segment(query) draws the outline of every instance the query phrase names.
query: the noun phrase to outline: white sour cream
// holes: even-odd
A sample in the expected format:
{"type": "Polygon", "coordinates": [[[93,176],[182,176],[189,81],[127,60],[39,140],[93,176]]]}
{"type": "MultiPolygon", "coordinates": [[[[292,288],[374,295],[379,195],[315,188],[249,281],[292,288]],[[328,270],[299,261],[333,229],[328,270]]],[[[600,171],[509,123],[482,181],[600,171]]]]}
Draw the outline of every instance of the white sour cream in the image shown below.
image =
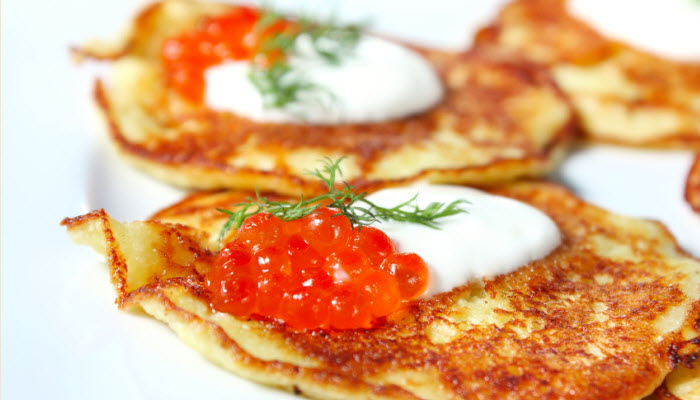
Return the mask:
{"type": "Polygon", "coordinates": [[[403,117],[429,109],[441,100],[443,93],[441,81],[429,63],[418,54],[402,46],[376,37],[362,36],[354,52],[343,57],[339,65],[330,64],[316,54],[310,44],[308,37],[300,36],[296,42],[298,56],[290,58],[289,63],[307,81],[325,89],[326,95],[311,94],[282,109],[265,108],[260,94],[247,77],[251,67],[249,62],[227,62],[210,68],[205,72],[206,86],[205,101],[210,108],[232,112],[260,122],[327,124],[354,123],[368,123],[403,117]]]}
{"type": "Polygon", "coordinates": [[[573,15],[586,22],[603,34],[655,54],[679,60],[700,61],[700,3],[695,0],[668,0],[662,1],[652,0],[619,1],[599,0],[570,0],[569,8],[573,15]]]}
{"type": "Polygon", "coordinates": [[[422,257],[430,268],[430,282],[425,297],[451,290],[472,280],[511,272],[531,261],[545,257],[561,243],[560,233],[555,223],[546,215],[530,205],[508,198],[489,194],[475,189],[457,186],[421,184],[407,187],[383,189],[366,197],[378,205],[390,207],[402,202],[418,193],[417,201],[419,206],[424,207],[433,202],[449,203],[458,199],[466,199],[471,203],[465,206],[469,213],[462,213],[439,220],[440,230],[412,223],[389,221],[382,221],[374,226],[383,231],[391,238],[399,252],[415,253],[422,257]]]}

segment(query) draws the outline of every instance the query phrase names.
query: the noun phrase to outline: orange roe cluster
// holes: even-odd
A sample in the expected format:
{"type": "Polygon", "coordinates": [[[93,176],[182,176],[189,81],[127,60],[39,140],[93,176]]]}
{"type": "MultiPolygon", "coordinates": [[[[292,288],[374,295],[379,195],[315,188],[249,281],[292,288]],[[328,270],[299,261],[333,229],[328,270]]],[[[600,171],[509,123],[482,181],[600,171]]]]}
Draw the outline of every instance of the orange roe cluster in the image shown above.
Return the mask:
{"type": "Polygon", "coordinates": [[[267,213],[259,213],[246,219],[234,240],[225,245],[205,280],[205,284],[211,295],[211,304],[214,309],[241,317],[259,315],[283,321],[293,329],[345,329],[370,328],[376,319],[387,315],[398,309],[402,302],[416,298],[425,291],[428,281],[428,270],[426,264],[418,255],[411,253],[396,253],[393,243],[381,230],[371,227],[352,228],[348,219],[336,209],[323,207],[298,220],[284,221],[267,213]]]}
{"type": "MultiPolygon", "coordinates": [[[[168,85],[186,99],[194,103],[202,103],[205,85],[204,72],[207,68],[228,60],[234,61],[251,59],[260,51],[264,39],[286,30],[292,29],[292,24],[284,20],[280,20],[261,30],[255,27],[261,16],[261,12],[256,8],[244,6],[236,6],[229,12],[220,16],[208,18],[197,29],[165,40],[162,45],[160,57],[168,85]]],[[[267,54],[257,61],[266,65],[275,54],[267,54]]]]}

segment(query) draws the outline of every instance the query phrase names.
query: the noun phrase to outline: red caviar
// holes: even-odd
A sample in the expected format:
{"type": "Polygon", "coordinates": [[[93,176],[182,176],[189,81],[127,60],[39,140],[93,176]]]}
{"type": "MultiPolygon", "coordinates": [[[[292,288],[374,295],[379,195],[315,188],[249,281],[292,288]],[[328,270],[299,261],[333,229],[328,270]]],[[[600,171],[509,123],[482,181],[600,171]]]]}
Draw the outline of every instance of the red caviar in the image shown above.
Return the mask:
{"type": "MultiPolygon", "coordinates": [[[[246,6],[236,6],[228,13],[206,19],[197,29],[168,39],[163,42],[160,56],[168,85],[189,101],[201,104],[204,94],[204,72],[207,68],[225,61],[248,60],[258,53],[264,39],[293,27],[290,22],[281,20],[259,31],[255,26],[262,15],[258,9],[246,6]]],[[[278,54],[268,54],[255,62],[270,64],[278,54]]]]}
{"type": "Polygon", "coordinates": [[[346,217],[338,214],[338,209],[320,208],[302,219],[286,222],[266,213],[259,213],[245,220],[236,238],[224,246],[205,282],[211,294],[211,304],[214,309],[242,317],[256,315],[281,320],[294,329],[351,329],[371,327],[375,319],[391,314],[400,307],[401,302],[415,298],[426,290],[428,278],[427,266],[417,254],[397,253],[390,239],[382,231],[372,227],[352,228],[346,217]]]}

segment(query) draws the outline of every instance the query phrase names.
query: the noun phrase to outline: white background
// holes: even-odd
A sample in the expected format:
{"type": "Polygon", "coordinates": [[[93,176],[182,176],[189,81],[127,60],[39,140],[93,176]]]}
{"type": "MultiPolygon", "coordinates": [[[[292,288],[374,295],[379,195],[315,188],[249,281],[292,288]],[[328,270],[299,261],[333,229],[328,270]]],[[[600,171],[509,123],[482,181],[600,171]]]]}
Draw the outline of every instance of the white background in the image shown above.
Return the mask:
{"type": "MultiPolygon", "coordinates": [[[[183,345],[164,325],[145,317],[117,311],[106,269],[89,249],[73,245],[58,221],[102,206],[121,219],[141,219],[180,197],[181,193],[140,174],[120,162],[104,143],[103,132],[96,128],[88,94],[93,74],[100,68],[72,65],[67,48],[94,36],[108,37],[119,30],[141,2],[135,0],[104,2],[85,0],[45,1],[2,1],[0,35],[1,179],[1,339],[1,395],[3,399],[112,399],[263,398],[293,397],[244,381],[214,366],[183,345]]],[[[554,176],[585,199],[619,213],[660,220],[669,226],[684,248],[700,257],[700,219],[682,200],[683,183],[692,157],[688,151],[643,151],[594,145],[574,152],[554,176]]],[[[304,2],[303,9],[321,8],[355,19],[370,19],[375,30],[431,45],[458,47],[467,43],[473,29],[495,11],[498,2],[433,0],[427,3],[399,1],[364,0],[340,3],[304,2]]]]}

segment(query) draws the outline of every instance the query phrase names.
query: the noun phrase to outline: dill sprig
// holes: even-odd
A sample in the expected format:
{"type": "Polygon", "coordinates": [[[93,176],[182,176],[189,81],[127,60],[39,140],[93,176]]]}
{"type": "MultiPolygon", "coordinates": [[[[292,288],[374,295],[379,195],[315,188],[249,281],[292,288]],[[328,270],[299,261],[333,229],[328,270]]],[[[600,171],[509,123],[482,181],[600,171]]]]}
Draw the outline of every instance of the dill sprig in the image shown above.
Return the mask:
{"type": "Polygon", "coordinates": [[[314,51],[330,64],[336,65],[340,64],[342,58],[348,56],[356,46],[360,38],[362,27],[356,24],[346,25],[340,25],[333,21],[322,23],[316,23],[306,18],[301,18],[299,22],[301,27],[300,31],[309,36],[314,51]]]}
{"type": "Polygon", "coordinates": [[[248,78],[260,94],[265,108],[281,108],[300,99],[301,93],[305,91],[309,92],[320,89],[317,85],[304,79],[298,75],[289,64],[281,62],[276,62],[267,68],[253,67],[248,74],[248,78]]]}
{"type": "Polygon", "coordinates": [[[392,207],[388,208],[377,205],[366,198],[367,192],[359,192],[345,181],[337,188],[336,180],[343,175],[340,166],[342,158],[335,161],[326,158],[322,168],[313,170],[309,173],[323,182],[327,189],[326,193],[307,199],[301,198],[299,202],[272,201],[262,195],[256,190],[256,196],[247,198],[245,202],[232,205],[238,210],[217,209],[230,217],[222,229],[219,236],[219,240],[223,239],[231,229],[238,229],[247,218],[260,212],[265,212],[287,221],[303,218],[321,207],[330,207],[338,210],[337,216],[343,216],[347,218],[353,227],[361,227],[383,220],[391,220],[421,224],[439,230],[436,220],[453,215],[468,212],[462,207],[470,202],[464,199],[456,200],[448,204],[434,201],[424,208],[419,207],[416,201],[418,194],[407,200],[392,207]]]}
{"type": "MultiPolygon", "coordinates": [[[[262,96],[264,108],[283,108],[288,105],[306,99],[313,98],[313,94],[329,94],[326,90],[310,81],[304,76],[303,72],[292,67],[289,63],[290,56],[303,56],[297,52],[295,43],[298,37],[304,35],[308,37],[314,52],[329,64],[339,65],[341,60],[354,50],[360,38],[362,29],[360,25],[341,25],[333,21],[325,22],[316,22],[304,16],[282,30],[269,29],[276,24],[284,21],[284,17],[279,13],[269,8],[265,8],[254,29],[263,38],[253,59],[264,61],[254,63],[248,78],[262,96]],[[273,30],[271,34],[265,34],[268,29],[273,30]]],[[[328,98],[333,98],[331,94],[328,98]]]]}

